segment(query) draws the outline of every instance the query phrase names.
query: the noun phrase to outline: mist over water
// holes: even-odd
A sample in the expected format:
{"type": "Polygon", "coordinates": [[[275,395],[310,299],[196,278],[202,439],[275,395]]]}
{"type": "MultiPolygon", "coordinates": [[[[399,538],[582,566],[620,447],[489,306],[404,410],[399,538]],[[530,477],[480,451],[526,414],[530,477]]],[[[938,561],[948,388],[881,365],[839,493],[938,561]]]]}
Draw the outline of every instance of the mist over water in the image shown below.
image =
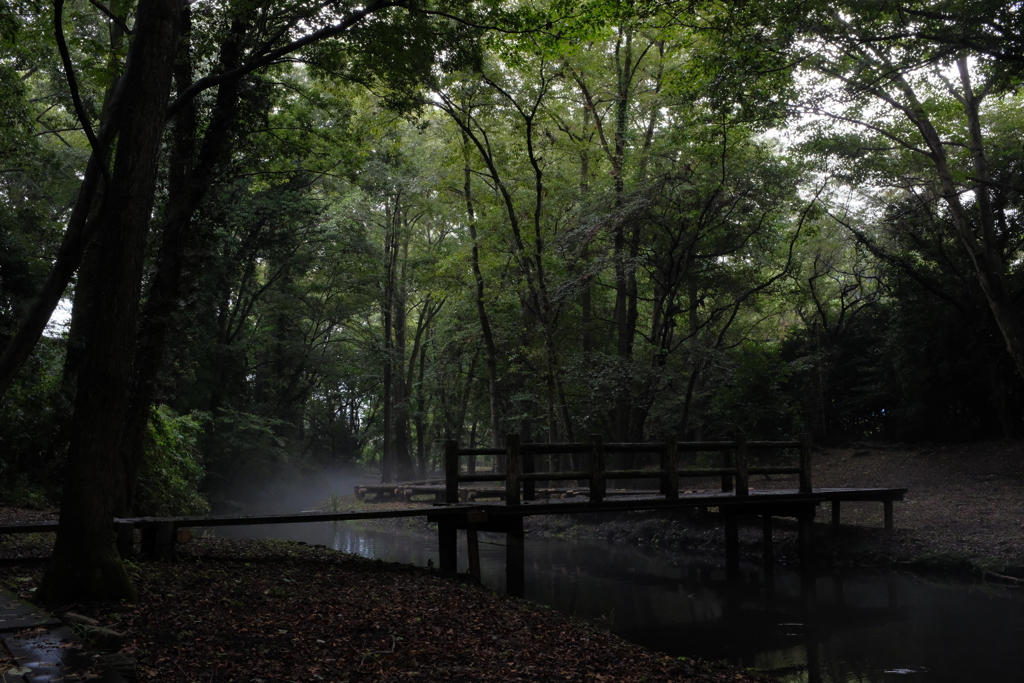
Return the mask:
{"type": "Polygon", "coordinates": [[[331,498],[332,494],[345,495],[352,494],[354,486],[379,480],[379,474],[375,474],[362,467],[334,467],[300,470],[290,466],[284,466],[276,473],[253,475],[240,474],[210,498],[213,514],[270,515],[296,513],[312,509],[331,498]]]}

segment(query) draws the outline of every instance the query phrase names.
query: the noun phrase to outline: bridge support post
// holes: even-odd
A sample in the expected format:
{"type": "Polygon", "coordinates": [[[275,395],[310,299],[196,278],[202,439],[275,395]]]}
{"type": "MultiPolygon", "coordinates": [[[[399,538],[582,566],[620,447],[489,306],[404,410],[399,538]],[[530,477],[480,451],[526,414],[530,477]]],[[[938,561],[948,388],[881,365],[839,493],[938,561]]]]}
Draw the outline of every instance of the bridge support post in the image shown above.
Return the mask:
{"type": "Polygon", "coordinates": [[[449,574],[455,574],[457,571],[457,526],[453,521],[445,520],[437,521],[438,531],[439,568],[442,573],[449,574]]]}
{"type": "Polygon", "coordinates": [[[831,523],[834,530],[838,530],[840,526],[841,508],[840,500],[834,499],[831,504],[831,523]]]}
{"type": "Polygon", "coordinates": [[[893,501],[891,498],[887,498],[883,501],[884,509],[884,528],[891,531],[894,527],[893,510],[893,501]]]}
{"type": "Polygon", "coordinates": [[[798,541],[800,560],[801,591],[805,605],[808,610],[812,608],[816,598],[816,589],[812,563],[811,540],[812,526],[814,514],[814,507],[800,511],[798,518],[798,541]]]}
{"type": "Polygon", "coordinates": [[[763,527],[763,563],[766,587],[774,583],[774,563],[773,538],[772,517],[768,514],[764,514],[762,519],[763,527]]]}
{"type": "Polygon", "coordinates": [[[508,518],[506,522],[506,591],[508,595],[515,597],[523,597],[525,592],[525,554],[523,524],[523,517],[516,515],[508,518]]]}
{"type": "Polygon", "coordinates": [[[738,526],[735,512],[726,507],[724,508],[726,565],[727,582],[731,585],[737,582],[739,578],[739,549],[738,526]]]}

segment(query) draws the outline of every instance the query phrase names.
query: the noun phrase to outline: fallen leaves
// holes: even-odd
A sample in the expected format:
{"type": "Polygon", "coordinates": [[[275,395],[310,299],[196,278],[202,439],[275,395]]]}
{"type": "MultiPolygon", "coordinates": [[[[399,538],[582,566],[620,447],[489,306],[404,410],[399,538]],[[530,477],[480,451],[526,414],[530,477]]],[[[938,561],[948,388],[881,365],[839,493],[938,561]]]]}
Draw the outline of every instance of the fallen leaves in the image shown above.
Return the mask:
{"type": "Polygon", "coordinates": [[[224,683],[267,681],[440,681],[447,683],[501,681],[636,682],[674,681],[700,683],[765,680],[745,673],[657,655],[592,626],[569,619],[549,609],[488,592],[476,586],[445,578],[430,570],[371,561],[323,549],[282,542],[200,540],[188,546],[189,554],[176,564],[155,562],[135,564],[131,570],[141,597],[139,605],[75,605],[73,609],[127,635],[123,651],[135,657],[140,680],[224,683]]]}

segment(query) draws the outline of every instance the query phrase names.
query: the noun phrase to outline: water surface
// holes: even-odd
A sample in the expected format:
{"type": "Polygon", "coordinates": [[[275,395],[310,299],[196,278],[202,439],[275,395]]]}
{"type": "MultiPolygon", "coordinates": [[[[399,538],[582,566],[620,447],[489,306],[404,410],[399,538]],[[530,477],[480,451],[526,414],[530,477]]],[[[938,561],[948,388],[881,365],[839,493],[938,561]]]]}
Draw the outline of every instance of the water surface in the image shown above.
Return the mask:
{"type": "MultiPolygon", "coordinates": [[[[740,585],[728,588],[723,568],[696,557],[604,542],[526,536],[526,598],[550,606],[566,614],[598,623],[634,642],[671,655],[720,660],[770,673],[782,682],[887,683],[895,681],[943,683],[1022,681],[1021,648],[1024,643],[1024,590],[932,581],[908,574],[845,574],[817,578],[812,597],[802,591],[797,575],[777,568],[772,585],[766,585],[763,573],[754,565],[744,565],[740,585]]],[[[350,522],[224,528],[217,532],[225,537],[271,537],[319,544],[366,557],[425,566],[438,558],[436,535],[403,531],[389,532],[350,522]]],[[[503,534],[480,534],[482,584],[500,593],[505,591],[503,534]]],[[[459,571],[467,571],[464,537],[460,531],[459,571]]]]}

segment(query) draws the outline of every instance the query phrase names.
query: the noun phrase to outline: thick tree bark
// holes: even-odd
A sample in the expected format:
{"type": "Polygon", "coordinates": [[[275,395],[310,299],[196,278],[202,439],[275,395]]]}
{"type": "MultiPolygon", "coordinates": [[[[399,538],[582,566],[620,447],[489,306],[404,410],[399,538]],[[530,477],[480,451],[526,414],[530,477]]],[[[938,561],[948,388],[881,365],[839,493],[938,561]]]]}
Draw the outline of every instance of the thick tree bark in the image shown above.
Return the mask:
{"type": "Polygon", "coordinates": [[[117,467],[116,457],[132,379],[132,365],[145,243],[154,194],[158,158],[183,7],[182,0],[143,0],[139,4],[132,43],[124,76],[125,100],[117,115],[121,120],[119,142],[104,221],[97,243],[100,268],[107,276],[97,283],[97,301],[89,313],[91,329],[104,331],[90,339],[78,382],[59,526],[51,564],[44,575],[37,594],[44,603],[61,603],[73,600],[133,600],[137,597],[119,558],[111,525],[115,495],[111,470],[117,467]]]}

